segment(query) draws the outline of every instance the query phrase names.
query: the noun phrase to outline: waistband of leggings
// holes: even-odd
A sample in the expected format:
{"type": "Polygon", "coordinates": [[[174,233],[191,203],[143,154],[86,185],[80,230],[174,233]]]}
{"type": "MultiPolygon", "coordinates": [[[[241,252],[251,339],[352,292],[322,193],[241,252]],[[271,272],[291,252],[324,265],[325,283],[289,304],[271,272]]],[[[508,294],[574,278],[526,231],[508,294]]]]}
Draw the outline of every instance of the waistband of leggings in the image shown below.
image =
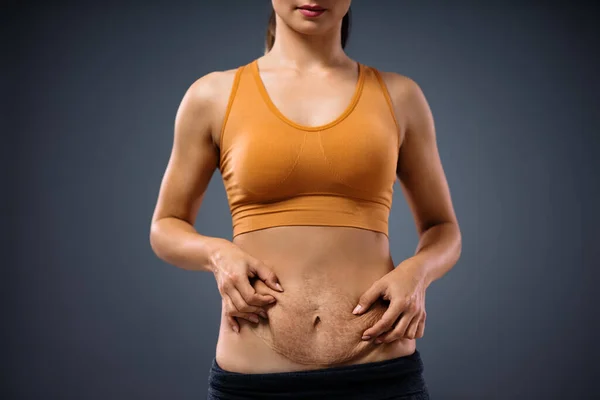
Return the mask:
{"type": "Polygon", "coordinates": [[[227,371],[222,369],[213,358],[209,379],[210,385],[216,388],[252,389],[259,385],[263,387],[268,387],[272,390],[281,390],[295,388],[309,389],[320,387],[325,383],[329,388],[366,384],[372,385],[383,384],[387,382],[396,382],[404,376],[420,375],[424,369],[420,354],[417,349],[413,354],[396,358],[380,361],[317,369],[300,371],[249,374],[227,371]]]}

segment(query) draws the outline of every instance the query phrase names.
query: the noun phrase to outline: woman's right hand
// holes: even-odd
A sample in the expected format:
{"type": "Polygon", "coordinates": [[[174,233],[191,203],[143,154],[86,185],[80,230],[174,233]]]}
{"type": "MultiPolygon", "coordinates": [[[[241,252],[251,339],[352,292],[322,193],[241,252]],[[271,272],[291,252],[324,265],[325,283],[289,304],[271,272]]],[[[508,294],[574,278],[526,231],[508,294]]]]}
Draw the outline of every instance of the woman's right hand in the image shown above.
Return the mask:
{"type": "Polygon", "coordinates": [[[279,292],[283,291],[274,272],[259,260],[248,254],[231,242],[223,241],[219,246],[217,251],[212,254],[211,261],[218,288],[223,300],[223,305],[228,323],[235,332],[239,332],[239,325],[236,318],[242,318],[255,323],[259,323],[259,315],[267,319],[266,311],[262,307],[275,303],[276,299],[272,296],[257,293],[250,282],[250,278],[257,278],[263,281],[268,287],[279,292]]]}

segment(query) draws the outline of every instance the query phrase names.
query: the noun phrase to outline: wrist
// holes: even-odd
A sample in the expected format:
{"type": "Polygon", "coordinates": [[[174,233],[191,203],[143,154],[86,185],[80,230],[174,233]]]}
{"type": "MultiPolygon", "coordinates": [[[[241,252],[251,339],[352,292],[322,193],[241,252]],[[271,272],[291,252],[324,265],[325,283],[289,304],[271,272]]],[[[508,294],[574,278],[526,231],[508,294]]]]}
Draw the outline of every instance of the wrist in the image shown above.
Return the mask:
{"type": "Polygon", "coordinates": [[[207,269],[214,274],[217,272],[223,258],[224,249],[229,245],[231,245],[231,243],[224,239],[218,238],[212,238],[206,243],[207,249],[208,261],[207,265],[207,269]]]}
{"type": "Polygon", "coordinates": [[[420,257],[416,255],[409,258],[400,263],[397,268],[399,268],[406,273],[410,274],[411,277],[415,280],[423,283],[427,288],[431,282],[428,275],[425,261],[420,258],[420,257]]]}

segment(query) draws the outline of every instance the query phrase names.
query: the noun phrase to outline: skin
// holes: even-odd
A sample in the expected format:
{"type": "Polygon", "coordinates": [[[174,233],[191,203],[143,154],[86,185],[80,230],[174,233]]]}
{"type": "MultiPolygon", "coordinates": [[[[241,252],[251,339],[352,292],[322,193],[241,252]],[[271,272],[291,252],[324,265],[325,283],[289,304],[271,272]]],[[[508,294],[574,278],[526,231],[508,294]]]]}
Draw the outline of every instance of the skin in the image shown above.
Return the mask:
{"type": "MultiPolygon", "coordinates": [[[[175,119],[173,148],[162,182],[150,229],[150,242],[157,256],[169,263],[184,269],[212,272],[222,298],[222,317],[216,352],[217,361],[223,369],[245,373],[257,373],[302,370],[383,360],[412,354],[416,347],[415,340],[423,336],[426,322],[425,295],[427,288],[451,269],[461,254],[461,236],[438,151],[432,114],[420,87],[410,78],[391,72],[383,72],[382,76],[388,88],[399,127],[400,148],[397,176],[414,218],[419,240],[415,255],[397,264],[391,258],[388,237],[381,233],[351,227],[281,226],[240,234],[233,241],[202,235],[193,226],[208,184],[218,165],[219,155],[218,142],[235,70],[208,73],[192,84],[183,97],[175,119]]],[[[335,119],[347,107],[355,87],[357,76],[356,63],[345,54],[340,44],[341,21],[351,1],[333,0],[309,1],[328,10],[317,19],[304,18],[296,8],[309,0],[273,0],[277,17],[276,39],[272,50],[258,60],[261,78],[274,104],[289,119],[305,126],[322,125],[335,119]]]]}

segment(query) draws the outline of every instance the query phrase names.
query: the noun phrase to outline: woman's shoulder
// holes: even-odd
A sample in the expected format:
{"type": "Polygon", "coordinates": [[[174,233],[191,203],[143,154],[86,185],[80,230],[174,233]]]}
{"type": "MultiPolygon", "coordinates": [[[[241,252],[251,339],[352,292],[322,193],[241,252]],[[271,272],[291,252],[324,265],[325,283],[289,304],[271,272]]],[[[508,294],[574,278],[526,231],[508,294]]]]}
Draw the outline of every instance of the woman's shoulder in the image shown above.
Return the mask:
{"type": "Polygon", "coordinates": [[[192,82],[188,89],[189,94],[200,103],[207,105],[214,105],[228,99],[229,93],[232,89],[238,68],[234,68],[226,70],[212,71],[203,75],[192,82]]]}
{"type": "Polygon", "coordinates": [[[420,93],[421,89],[418,83],[412,78],[406,75],[396,72],[382,70],[374,66],[369,66],[369,68],[373,69],[381,78],[392,98],[398,101],[410,98],[420,93]]]}
{"type": "Polygon", "coordinates": [[[396,118],[403,125],[409,121],[413,121],[418,117],[429,114],[427,101],[423,92],[419,84],[412,78],[406,75],[400,73],[380,70],[373,68],[376,70],[390,97],[396,118]]]}
{"type": "Polygon", "coordinates": [[[231,68],[233,69],[211,71],[195,79],[189,86],[186,91],[182,101],[182,105],[179,112],[191,115],[201,116],[211,127],[213,138],[217,144],[219,133],[236,77],[236,73],[240,68],[231,68]]]}
{"type": "Polygon", "coordinates": [[[188,97],[199,107],[205,110],[209,108],[218,114],[226,108],[232,90],[235,83],[236,77],[242,66],[224,70],[214,70],[203,75],[195,79],[189,86],[187,90],[186,97],[188,97]]]}

